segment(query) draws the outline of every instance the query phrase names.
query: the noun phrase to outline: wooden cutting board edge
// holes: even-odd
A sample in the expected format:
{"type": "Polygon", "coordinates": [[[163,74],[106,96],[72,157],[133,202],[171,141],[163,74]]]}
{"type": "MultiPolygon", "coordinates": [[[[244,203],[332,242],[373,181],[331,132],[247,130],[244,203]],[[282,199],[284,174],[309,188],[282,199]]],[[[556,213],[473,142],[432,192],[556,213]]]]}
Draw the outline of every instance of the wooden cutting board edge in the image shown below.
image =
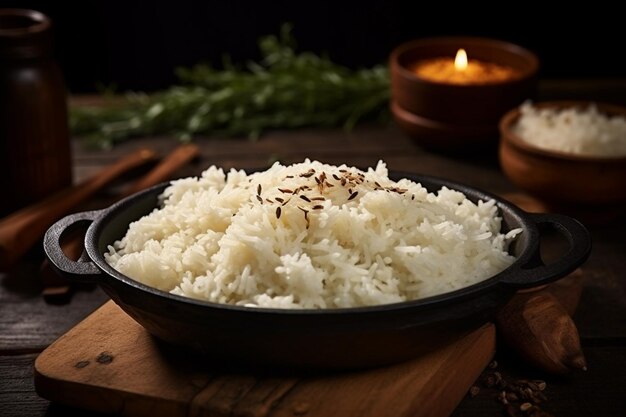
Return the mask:
{"type": "MultiPolygon", "coordinates": [[[[329,408],[343,415],[374,416],[378,415],[442,417],[450,414],[466,394],[469,388],[495,354],[495,326],[490,323],[440,351],[426,357],[389,367],[334,376],[276,383],[276,391],[284,390],[268,403],[240,401],[213,380],[234,382],[235,387],[240,379],[206,373],[195,386],[183,383],[185,376],[183,371],[167,370],[155,379],[167,380],[168,372],[176,382],[156,391],[154,387],[159,382],[147,381],[145,386],[117,389],[115,384],[127,385],[113,368],[93,361],[96,351],[115,345],[115,339],[133,332],[138,334],[136,343],[129,339],[124,342],[130,349],[150,354],[154,341],[145,331],[112,302],[108,302],[64,335],[42,352],[35,362],[35,387],[39,395],[52,401],[90,410],[136,416],[213,416],[223,414],[263,416],[281,416],[304,415],[308,417],[327,415],[329,408]],[[87,332],[106,332],[98,336],[107,343],[91,347],[88,342],[75,345],[87,332]],[[92,368],[77,369],[77,359],[84,357],[88,351],[92,368]],[[128,332],[123,329],[110,329],[113,320],[122,321],[123,326],[131,326],[128,332]]],[[[124,357],[116,357],[117,365],[126,368],[122,373],[128,372],[128,366],[122,363],[124,357]]],[[[262,385],[268,385],[267,381],[252,381],[251,386],[262,385]]],[[[151,365],[159,367],[159,359],[151,365]]],[[[147,356],[143,360],[152,361],[147,356]]]]}

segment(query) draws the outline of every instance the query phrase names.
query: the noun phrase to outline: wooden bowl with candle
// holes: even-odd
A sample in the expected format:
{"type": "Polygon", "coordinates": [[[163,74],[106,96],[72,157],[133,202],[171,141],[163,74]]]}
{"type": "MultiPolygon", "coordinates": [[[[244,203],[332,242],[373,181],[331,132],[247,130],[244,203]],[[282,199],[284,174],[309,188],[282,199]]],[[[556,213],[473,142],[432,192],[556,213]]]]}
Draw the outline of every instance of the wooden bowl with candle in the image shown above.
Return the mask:
{"type": "Polygon", "coordinates": [[[423,146],[453,151],[496,142],[498,122],[502,115],[535,93],[539,61],[535,54],[519,46],[506,42],[482,38],[466,37],[446,37],[417,40],[400,45],[391,54],[390,65],[392,96],[391,109],[394,118],[401,128],[423,146]]]}

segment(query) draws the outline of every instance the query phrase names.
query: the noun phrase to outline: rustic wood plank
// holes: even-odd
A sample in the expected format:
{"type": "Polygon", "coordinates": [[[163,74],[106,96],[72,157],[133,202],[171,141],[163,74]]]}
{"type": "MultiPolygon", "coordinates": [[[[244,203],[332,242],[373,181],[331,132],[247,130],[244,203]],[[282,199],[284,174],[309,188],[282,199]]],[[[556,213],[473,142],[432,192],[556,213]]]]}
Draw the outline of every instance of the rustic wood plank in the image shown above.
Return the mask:
{"type": "MultiPolygon", "coordinates": [[[[374,166],[381,159],[386,161],[390,169],[443,177],[494,192],[503,192],[512,190],[512,184],[501,174],[495,153],[487,156],[481,154],[477,155],[450,156],[425,151],[417,147],[398,130],[371,126],[368,130],[360,130],[350,133],[335,130],[322,137],[307,131],[295,133],[281,132],[272,133],[256,142],[250,142],[240,139],[198,139],[197,143],[201,148],[201,158],[196,164],[188,166],[180,172],[181,176],[197,175],[204,169],[213,164],[229,169],[233,168],[244,169],[265,167],[278,160],[284,163],[302,162],[305,158],[317,159],[323,162],[335,164],[345,163],[362,167],[374,166]],[[234,151],[229,154],[219,153],[219,149],[233,147],[234,151]],[[265,149],[267,143],[271,143],[276,152],[265,149]],[[302,142],[294,139],[309,138],[302,142]],[[315,146],[306,146],[312,142],[315,146]]],[[[173,138],[138,138],[115,147],[116,153],[94,153],[100,156],[88,161],[77,159],[75,166],[75,180],[79,181],[94,173],[109,160],[119,157],[118,152],[128,152],[140,147],[153,147],[162,155],[177,145],[173,138]]],[[[74,151],[77,156],[87,152],[78,146],[81,151],[74,151]]]]}
{"type": "Polygon", "coordinates": [[[41,398],[34,391],[32,367],[36,356],[35,354],[29,354],[27,355],[5,356],[0,356],[0,416],[6,417],[13,416],[28,416],[43,415],[48,406],[48,401],[41,398]]]}
{"type": "Polygon", "coordinates": [[[36,280],[36,274],[26,276],[0,275],[2,285],[0,289],[0,354],[27,352],[38,352],[42,350],[109,298],[99,289],[77,292],[70,306],[46,304],[41,294],[41,285],[36,280]]]}
{"type": "MultiPolygon", "coordinates": [[[[204,154],[208,157],[224,158],[258,154],[270,155],[281,154],[285,155],[314,153],[319,154],[332,154],[339,149],[349,150],[355,154],[374,154],[382,151],[388,154],[400,154],[407,151],[416,151],[409,139],[393,126],[367,125],[358,127],[351,131],[347,131],[339,129],[302,129],[295,131],[268,131],[257,140],[253,141],[245,137],[199,137],[194,140],[202,146],[204,154]]],[[[176,138],[165,136],[147,138],[137,138],[120,143],[110,150],[104,151],[82,145],[80,139],[73,143],[75,159],[76,163],[97,163],[102,160],[114,159],[126,154],[140,147],[139,143],[146,140],[156,152],[165,153],[179,142],[176,138]]]]}

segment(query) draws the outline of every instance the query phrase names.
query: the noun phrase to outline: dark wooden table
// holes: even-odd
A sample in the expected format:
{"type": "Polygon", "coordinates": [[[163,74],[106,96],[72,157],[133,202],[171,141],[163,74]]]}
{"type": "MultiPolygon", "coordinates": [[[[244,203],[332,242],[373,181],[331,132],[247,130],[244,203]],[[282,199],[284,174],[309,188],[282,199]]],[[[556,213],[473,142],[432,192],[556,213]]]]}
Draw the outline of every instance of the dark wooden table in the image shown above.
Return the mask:
{"type": "MultiPolygon", "coordinates": [[[[546,410],[557,416],[626,416],[626,225],[622,219],[610,224],[589,226],[594,240],[593,253],[584,267],[584,290],[579,308],[575,316],[589,366],[589,371],[562,378],[549,377],[527,367],[502,347],[496,355],[504,378],[544,379],[548,382],[546,410]]],[[[249,168],[265,166],[278,159],[286,163],[300,161],[307,157],[335,164],[344,162],[360,166],[371,166],[381,159],[386,161],[391,169],[415,172],[444,177],[496,193],[515,192],[515,187],[502,175],[495,157],[480,160],[469,154],[462,158],[445,156],[420,149],[394,127],[364,126],[350,132],[315,129],[269,133],[256,142],[240,139],[198,139],[202,152],[201,160],[179,172],[180,176],[196,175],[212,163],[227,167],[249,168]]],[[[67,305],[49,305],[43,300],[37,274],[41,253],[35,251],[10,274],[0,274],[0,416],[63,416],[77,410],[49,402],[37,396],[34,390],[32,375],[33,362],[39,352],[108,299],[100,289],[77,292],[67,305]]],[[[94,173],[101,167],[133,149],[147,145],[164,154],[177,145],[171,138],[141,138],[122,144],[110,151],[86,150],[77,139],[74,144],[74,178],[79,181],[94,173]]],[[[626,98],[626,82],[617,80],[588,82],[570,81],[543,83],[541,93],[542,98],[592,98],[625,104],[626,98]]],[[[467,397],[460,405],[453,416],[500,416],[503,412],[492,391],[483,390],[474,398],[467,397]]],[[[103,195],[90,203],[90,207],[104,206],[110,202],[110,197],[103,195]]]]}

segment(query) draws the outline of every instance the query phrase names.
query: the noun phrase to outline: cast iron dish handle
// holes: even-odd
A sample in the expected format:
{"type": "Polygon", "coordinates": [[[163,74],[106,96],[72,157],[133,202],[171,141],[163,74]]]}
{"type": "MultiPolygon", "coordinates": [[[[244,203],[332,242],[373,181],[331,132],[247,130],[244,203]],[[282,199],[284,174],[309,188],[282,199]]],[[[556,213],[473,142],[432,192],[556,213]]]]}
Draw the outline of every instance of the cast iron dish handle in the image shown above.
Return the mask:
{"type": "Polygon", "coordinates": [[[58,272],[70,279],[82,282],[95,282],[102,272],[87,256],[84,261],[82,256],[77,262],[67,258],[60,245],[60,238],[68,231],[74,229],[82,225],[84,227],[92,223],[96,218],[100,217],[104,210],[82,212],[66,216],[58,221],[49,228],[44,237],[44,250],[51,263],[58,272]]]}
{"type": "Polygon", "coordinates": [[[528,214],[537,225],[539,229],[538,240],[545,228],[549,228],[558,232],[567,239],[569,246],[568,252],[557,260],[547,265],[543,264],[538,253],[525,264],[511,269],[511,273],[502,278],[501,282],[520,289],[538,286],[554,281],[573,271],[587,260],[591,250],[591,237],[586,228],[578,221],[567,216],[556,214],[528,214]]]}

